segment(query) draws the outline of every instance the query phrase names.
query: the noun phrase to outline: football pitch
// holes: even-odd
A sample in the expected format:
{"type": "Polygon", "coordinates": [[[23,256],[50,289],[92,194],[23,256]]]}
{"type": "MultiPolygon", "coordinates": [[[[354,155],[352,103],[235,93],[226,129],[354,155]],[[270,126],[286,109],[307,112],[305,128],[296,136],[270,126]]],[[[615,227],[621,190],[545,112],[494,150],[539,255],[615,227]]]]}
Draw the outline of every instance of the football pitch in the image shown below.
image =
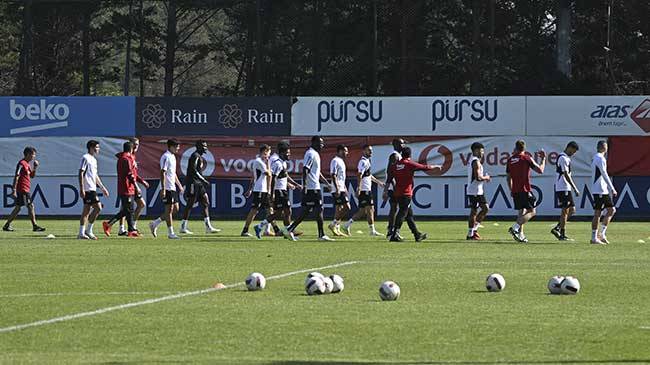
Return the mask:
{"type": "MultiPolygon", "coordinates": [[[[440,364],[555,363],[650,363],[650,230],[647,223],[613,222],[608,230],[609,246],[589,246],[590,228],[587,222],[570,223],[567,233],[576,242],[559,242],[549,233],[553,222],[534,222],[525,227],[530,244],[516,244],[506,232],[509,222],[485,221],[481,242],[465,241],[465,222],[419,222],[422,231],[429,233],[429,239],[417,245],[405,232],[406,243],[390,243],[379,237],[368,237],[366,224],[356,223],[352,230],[364,232],[329,243],[315,241],[315,222],[303,222],[305,233],[297,243],[270,236],[261,240],[239,237],[242,222],[215,222],[224,232],[209,236],[202,234],[202,221],[189,223],[196,235],[178,240],[154,239],[147,233],[139,239],[100,236],[98,241],[76,241],[77,220],[45,220],[41,223],[58,238],[49,240],[28,230],[29,223],[22,219],[15,223],[16,233],[0,232],[0,363],[75,363],[84,362],[137,363],[177,362],[298,364],[303,362],[440,364]],[[345,290],[338,294],[307,296],[304,289],[305,275],[314,269],[326,274],[338,273],[345,279],[345,290]],[[549,295],[545,285],[552,275],[572,275],[579,278],[582,288],[578,296],[549,295]],[[379,284],[392,279],[401,286],[401,297],[395,302],[381,302],[378,293],[379,284]],[[266,290],[248,293],[242,281],[254,270],[267,277],[266,290]],[[505,291],[489,294],[484,287],[487,274],[499,272],[507,279],[505,291]],[[226,285],[225,290],[210,289],[217,281],[226,285]]],[[[384,231],[385,223],[376,225],[384,231]]]]}

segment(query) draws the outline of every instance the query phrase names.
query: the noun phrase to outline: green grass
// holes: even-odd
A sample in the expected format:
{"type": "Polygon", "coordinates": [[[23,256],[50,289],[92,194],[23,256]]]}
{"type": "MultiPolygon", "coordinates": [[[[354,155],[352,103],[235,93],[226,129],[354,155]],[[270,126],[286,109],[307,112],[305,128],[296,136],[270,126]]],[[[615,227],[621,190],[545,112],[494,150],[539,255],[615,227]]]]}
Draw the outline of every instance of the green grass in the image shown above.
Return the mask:
{"type": "MultiPolygon", "coordinates": [[[[577,241],[559,244],[550,234],[551,222],[533,222],[526,228],[531,244],[516,244],[505,232],[509,223],[486,222],[482,242],[466,242],[464,222],[420,222],[421,227],[431,238],[423,243],[391,244],[382,239],[359,234],[329,244],[314,240],[315,223],[306,221],[301,227],[307,234],[297,243],[271,238],[261,240],[238,238],[241,222],[218,222],[223,234],[211,236],[200,235],[180,240],[103,238],[92,242],[75,240],[77,224],[74,220],[43,221],[49,232],[58,235],[53,241],[27,231],[28,223],[21,219],[14,233],[0,232],[0,328],[179,293],[207,288],[216,282],[239,283],[252,271],[272,275],[349,261],[360,263],[329,270],[344,276],[346,288],[342,294],[311,297],[303,294],[304,273],[268,282],[265,291],[249,292],[239,287],[0,334],[0,363],[156,362],[259,363],[341,362],[438,363],[571,363],[650,362],[650,232],[647,223],[613,223],[607,234],[613,243],[603,247],[589,246],[590,229],[587,223],[571,223],[568,232],[577,241]],[[545,283],[554,274],[569,274],[579,277],[583,288],[577,296],[548,296],[545,283]],[[403,294],[397,302],[380,302],[378,284],[387,279],[398,281],[403,294]],[[508,287],[501,293],[486,293],[484,278],[493,271],[504,274],[508,287]],[[28,293],[66,293],[58,296],[8,297],[28,293]],[[101,294],[144,291],[152,294],[101,294]]],[[[202,223],[194,221],[190,227],[199,233],[202,223]]],[[[357,224],[352,229],[367,232],[366,224],[357,224]]]]}

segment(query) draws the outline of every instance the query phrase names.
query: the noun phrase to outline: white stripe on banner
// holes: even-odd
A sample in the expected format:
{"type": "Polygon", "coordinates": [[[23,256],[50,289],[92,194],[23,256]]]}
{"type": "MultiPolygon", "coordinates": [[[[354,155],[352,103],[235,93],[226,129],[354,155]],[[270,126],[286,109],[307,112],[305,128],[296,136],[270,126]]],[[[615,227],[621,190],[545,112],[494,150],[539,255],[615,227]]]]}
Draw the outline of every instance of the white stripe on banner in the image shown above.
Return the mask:
{"type": "Polygon", "coordinates": [[[10,129],[10,135],[26,133],[37,131],[59,128],[68,127],[68,121],[64,121],[62,122],[57,122],[38,125],[27,127],[16,128],[10,129]]]}

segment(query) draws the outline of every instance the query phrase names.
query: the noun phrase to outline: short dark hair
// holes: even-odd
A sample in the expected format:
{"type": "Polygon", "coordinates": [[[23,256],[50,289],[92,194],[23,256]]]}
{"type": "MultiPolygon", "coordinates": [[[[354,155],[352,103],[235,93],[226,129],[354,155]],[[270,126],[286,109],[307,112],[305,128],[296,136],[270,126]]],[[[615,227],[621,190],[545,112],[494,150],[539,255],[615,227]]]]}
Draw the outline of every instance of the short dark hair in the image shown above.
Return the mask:
{"type": "Polygon", "coordinates": [[[603,149],[606,144],[607,146],[607,141],[605,140],[599,140],[597,143],[597,148],[598,150],[603,149]]]}
{"type": "Polygon", "coordinates": [[[401,154],[403,158],[410,158],[412,154],[412,151],[410,147],[406,147],[402,150],[401,154]]]}
{"type": "Polygon", "coordinates": [[[319,142],[320,139],[322,139],[321,136],[313,136],[311,139],[311,144],[313,144],[319,142]]]}
{"type": "Polygon", "coordinates": [[[28,146],[24,148],[23,152],[24,156],[26,156],[37,152],[35,148],[31,146],[28,146]]]}
{"type": "Polygon", "coordinates": [[[283,142],[279,143],[278,142],[277,151],[280,154],[286,153],[289,149],[291,147],[286,143],[281,143],[283,142]]]}
{"type": "Polygon", "coordinates": [[[271,149],[271,147],[269,145],[265,144],[261,144],[259,148],[259,152],[261,153],[271,149]]]}
{"type": "Polygon", "coordinates": [[[478,142],[474,142],[471,146],[471,151],[474,151],[480,149],[484,149],[484,145],[482,143],[478,142]]]}
{"type": "Polygon", "coordinates": [[[525,150],[525,147],[526,145],[524,140],[517,140],[515,144],[515,148],[516,150],[521,152],[525,150]]]}
{"type": "Polygon", "coordinates": [[[133,143],[129,141],[125,141],[123,145],[123,152],[131,152],[133,148],[133,143]]]}
{"type": "Polygon", "coordinates": [[[86,145],[87,150],[93,149],[94,148],[101,143],[98,142],[100,141],[94,140],[89,140],[86,145]]]}
{"type": "Polygon", "coordinates": [[[179,142],[175,139],[168,139],[167,142],[167,146],[170,147],[175,147],[179,145],[179,142]]]}
{"type": "Polygon", "coordinates": [[[197,140],[195,143],[195,147],[197,147],[198,149],[198,147],[203,145],[204,144],[208,145],[206,144],[208,143],[204,140],[197,140]]]}
{"type": "Polygon", "coordinates": [[[339,144],[336,149],[337,153],[340,151],[344,150],[344,149],[348,147],[343,144],[339,144]]]}
{"type": "Polygon", "coordinates": [[[364,149],[368,148],[372,146],[369,144],[365,144],[362,146],[362,150],[366,150],[364,149]]]}
{"type": "Polygon", "coordinates": [[[570,148],[568,147],[575,149],[577,151],[579,150],[579,146],[576,141],[571,141],[567,144],[567,148],[570,148]]]}
{"type": "Polygon", "coordinates": [[[134,144],[139,143],[139,141],[140,141],[138,137],[132,137],[128,139],[130,140],[129,141],[133,143],[134,144]]]}
{"type": "Polygon", "coordinates": [[[278,142],[277,147],[277,151],[286,150],[290,148],[289,142],[285,140],[278,142]]]}

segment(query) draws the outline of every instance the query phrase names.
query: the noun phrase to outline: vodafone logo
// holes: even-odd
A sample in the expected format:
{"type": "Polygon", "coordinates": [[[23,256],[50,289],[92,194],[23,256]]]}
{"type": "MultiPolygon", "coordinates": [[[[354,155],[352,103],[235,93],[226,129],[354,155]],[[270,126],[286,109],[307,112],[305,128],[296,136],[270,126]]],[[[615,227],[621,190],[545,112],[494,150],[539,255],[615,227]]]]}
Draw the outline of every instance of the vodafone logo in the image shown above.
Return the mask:
{"type": "Polygon", "coordinates": [[[650,133],[650,99],[645,99],[630,115],[633,121],[647,133],[650,133]]]}
{"type": "Polygon", "coordinates": [[[453,157],[452,153],[446,146],[439,144],[434,144],[428,146],[422,150],[418,159],[418,162],[422,164],[438,164],[439,159],[438,154],[445,160],[440,164],[443,167],[432,170],[428,171],[424,171],[427,175],[434,176],[439,176],[443,175],[451,168],[453,161],[453,157]]]}

